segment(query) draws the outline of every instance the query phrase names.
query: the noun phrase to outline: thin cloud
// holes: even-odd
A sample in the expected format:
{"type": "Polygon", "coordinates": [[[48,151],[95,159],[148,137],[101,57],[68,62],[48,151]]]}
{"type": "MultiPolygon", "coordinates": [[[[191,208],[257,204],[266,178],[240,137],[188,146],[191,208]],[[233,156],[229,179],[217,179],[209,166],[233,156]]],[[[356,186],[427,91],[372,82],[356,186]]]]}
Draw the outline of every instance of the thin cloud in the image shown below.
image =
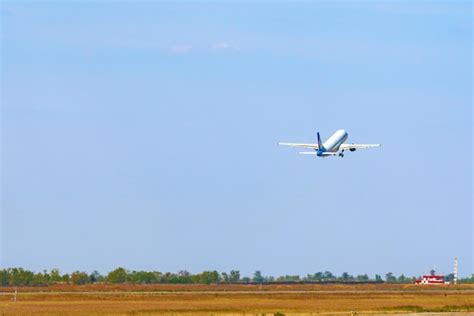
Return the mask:
{"type": "Polygon", "coordinates": [[[225,51],[224,50],[230,51],[230,50],[234,51],[238,50],[238,47],[233,44],[226,41],[221,41],[212,45],[212,48],[215,50],[225,51]]]}
{"type": "Polygon", "coordinates": [[[171,52],[177,54],[184,54],[190,52],[192,49],[193,48],[192,45],[186,44],[180,44],[178,45],[172,46],[170,49],[171,52]]]}

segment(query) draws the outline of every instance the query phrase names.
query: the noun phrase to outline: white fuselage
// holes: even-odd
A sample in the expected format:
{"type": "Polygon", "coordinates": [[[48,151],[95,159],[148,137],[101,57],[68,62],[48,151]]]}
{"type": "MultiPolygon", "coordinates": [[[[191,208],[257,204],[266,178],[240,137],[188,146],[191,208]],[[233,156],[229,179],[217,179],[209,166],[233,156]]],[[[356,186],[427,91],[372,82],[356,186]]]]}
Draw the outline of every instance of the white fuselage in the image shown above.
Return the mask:
{"type": "Polygon", "coordinates": [[[340,146],[346,141],[348,137],[348,133],[344,130],[343,131],[342,129],[337,131],[324,142],[323,145],[324,148],[320,148],[319,151],[326,152],[336,152],[338,151],[340,146]]]}
{"type": "Polygon", "coordinates": [[[300,154],[307,155],[315,155],[318,157],[328,157],[335,156],[344,157],[345,151],[353,152],[359,149],[365,149],[369,148],[380,147],[380,144],[359,144],[353,143],[349,144],[345,143],[348,138],[348,134],[345,130],[341,129],[337,131],[324,142],[322,140],[319,132],[317,132],[317,143],[279,143],[279,145],[295,147],[300,148],[307,148],[312,150],[310,151],[299,152],[300,154]]]}

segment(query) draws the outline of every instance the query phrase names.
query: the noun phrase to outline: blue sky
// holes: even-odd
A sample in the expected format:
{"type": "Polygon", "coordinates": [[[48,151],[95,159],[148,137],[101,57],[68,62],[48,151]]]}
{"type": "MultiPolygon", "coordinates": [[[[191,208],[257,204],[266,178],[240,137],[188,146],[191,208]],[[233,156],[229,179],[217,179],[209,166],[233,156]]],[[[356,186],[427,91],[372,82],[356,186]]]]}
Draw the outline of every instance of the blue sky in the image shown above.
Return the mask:
{"type": "Polygon", "coordinates": [[[472,10],[470,2],[437,2],[297,3],[275,2],[218,4],[209,2],[168,3],[90,2],[1,2],[2,84],[1,266],[21,266],[35,270],[58,268],[65,272],[80,270],[106,272],[116,267],[166,271],[239,270],[247,276],[260,269],[265,275],[302,274],[328,270],[337,272],[421,275],[435,266],[442,273],[451,273],[453,257],[459,256],[461,275],[473,273],[472,160],[472,10]],[[347,154],[344,159],[316,159],[297,155],[297,150],[277,147],[277,141],[315,141],[317,130],[325,137],[341,127],[349,132],[349,142],[382,143],[383,148],[347,154]]]}

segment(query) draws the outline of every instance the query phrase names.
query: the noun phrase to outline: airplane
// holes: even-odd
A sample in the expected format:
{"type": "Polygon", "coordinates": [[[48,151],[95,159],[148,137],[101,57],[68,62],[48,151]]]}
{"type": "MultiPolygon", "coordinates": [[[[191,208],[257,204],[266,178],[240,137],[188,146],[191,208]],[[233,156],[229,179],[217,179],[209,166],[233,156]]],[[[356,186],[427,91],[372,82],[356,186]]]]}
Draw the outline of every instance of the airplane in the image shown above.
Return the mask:
{"type": "Polygon", "coordinates": [[[344,144],[348,138],[348,133],[342,129],[337,131],[323,143],[320,136],[319,131],[317,134],[317,144],[305,143],[278,143],[279,145],[286,146],[301,148],[308,148],[314,151],[310,151],[300,152],[300,154],[307,155],[314,155],[317,157],[324,157],[335,156],[344,157],[344,152],[347,150],[352,152],[358,149],[363,149],[376,147],[380,147],[380,144],[344,144]]]}

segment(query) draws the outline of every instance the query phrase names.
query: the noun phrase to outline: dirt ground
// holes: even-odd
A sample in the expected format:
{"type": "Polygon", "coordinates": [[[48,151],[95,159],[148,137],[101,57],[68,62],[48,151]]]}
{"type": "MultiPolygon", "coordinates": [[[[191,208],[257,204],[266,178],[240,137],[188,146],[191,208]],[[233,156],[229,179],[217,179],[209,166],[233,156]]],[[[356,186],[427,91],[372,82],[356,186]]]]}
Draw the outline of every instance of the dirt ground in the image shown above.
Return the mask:
{"type": "Polygon", "coordinates": [[[83,286],[65,285],[57,285],[45,287],[22,287],[17,289],[16,301],[14,301],[14,288],[6,287],[0,288],[0,315],[154,315],[263,315],[374,315],[400,313],[406,314],[415,313],[442,313],[447,316],[456,315],[474,315],[474,285],[442,286],[392,285],[388,284],[350,285],[320,285],[316,284],[270,285],[160,285],[87,285],[83,286]]]}

